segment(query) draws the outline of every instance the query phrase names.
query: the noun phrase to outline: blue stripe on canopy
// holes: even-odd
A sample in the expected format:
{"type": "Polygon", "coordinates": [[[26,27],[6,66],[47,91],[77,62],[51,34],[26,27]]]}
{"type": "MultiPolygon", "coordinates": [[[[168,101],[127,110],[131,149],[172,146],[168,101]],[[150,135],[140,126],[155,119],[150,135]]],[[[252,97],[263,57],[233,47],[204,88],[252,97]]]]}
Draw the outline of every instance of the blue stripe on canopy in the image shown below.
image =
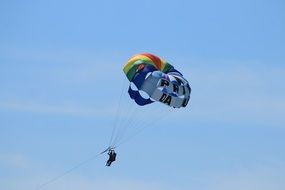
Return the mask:
{"type": "Polygon", "coordinates": [[[130,86],[128,92],[131,98],[134,99],[137,104],[141,106],[148,104],[153,103],[153,102],[150,98],[146,99],[141,96],[139,92],[140,91],[132,90],[130,86]]]}

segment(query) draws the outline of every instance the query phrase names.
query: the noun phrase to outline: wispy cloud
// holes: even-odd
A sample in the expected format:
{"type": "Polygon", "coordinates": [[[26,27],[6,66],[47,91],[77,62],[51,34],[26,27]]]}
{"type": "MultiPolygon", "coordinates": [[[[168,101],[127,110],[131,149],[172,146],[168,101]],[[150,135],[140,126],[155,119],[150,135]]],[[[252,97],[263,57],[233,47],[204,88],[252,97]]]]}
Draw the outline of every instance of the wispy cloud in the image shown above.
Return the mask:
{"type": "MultiPolygon", "coordinates": [[[[168,190],[177,188],[182,190],[190,189],[213,190],[227,190],[229,189],[238,190],[242,189],[247,190],[266,190],[270,189],[279,190],[283,190],[285,187],[284,176],[285,178],[284,167],[284,163],[280,163],[277,165],[266,165],[247,168],[239,166],[238,168],[230,168],[218,170],[213,170],[201,171],[196,174],[189,172],[182,178],[187,180],[179,187],[173,187],[173,182],[169,181],[163,181],[157,182],[145,179],[141,180],[133,178],[125,178],[112,175],[108,175],[108,179],[103,177],[91,178],[86,178],[76,175],[69,175],[42,187],[41,189],[52,190],[56,190],[67,189],[72,190],[83,189],[87,190],[100,189],[112,190],[110,189],[125,190],[131,190],[135,189],[140,190],[168,190]],[[195,177],[190,177],[189,175],[197,176],[195,177]]],[[[24,190],[37,189],[42,183],[55,176],[52,174],[48,175],[45,173],[37,176],[33,175],[26,176],[20,179],[17,179],[15,184],[15,179],[5,179],[5,181],[0,179],[0,187],[4,189],[16,190],[20,189],[24,190]]]]}
{"type": "Polygon", "coordinates": [[[65,115],[76,116],[105,116],[112,115],[114,110],[112,109],[102,108],[98,109],[87,107],[86,107],[79,105],[70,105],[72,104],[64,105],[56,105],[39,103],[27,101],[0,101],[0,109],[8,111],[21,112],[35,113],[44,114],[65,115]]]}

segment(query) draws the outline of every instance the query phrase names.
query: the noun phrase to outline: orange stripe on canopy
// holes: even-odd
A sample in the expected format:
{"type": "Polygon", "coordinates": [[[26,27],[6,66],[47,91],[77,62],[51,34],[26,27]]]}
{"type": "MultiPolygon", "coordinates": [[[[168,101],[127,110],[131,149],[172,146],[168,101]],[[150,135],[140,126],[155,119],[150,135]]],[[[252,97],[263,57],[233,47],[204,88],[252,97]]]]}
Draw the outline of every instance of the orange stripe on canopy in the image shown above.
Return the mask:
{"type": "Polygon", "coordinates": [[[162,64],[162,62],[160,58],[152,54],[147,53],[143,53],[140,55],[143,55],[151,59],[155,65],[156,65],[157,69],[161,70],[162,64]]]}

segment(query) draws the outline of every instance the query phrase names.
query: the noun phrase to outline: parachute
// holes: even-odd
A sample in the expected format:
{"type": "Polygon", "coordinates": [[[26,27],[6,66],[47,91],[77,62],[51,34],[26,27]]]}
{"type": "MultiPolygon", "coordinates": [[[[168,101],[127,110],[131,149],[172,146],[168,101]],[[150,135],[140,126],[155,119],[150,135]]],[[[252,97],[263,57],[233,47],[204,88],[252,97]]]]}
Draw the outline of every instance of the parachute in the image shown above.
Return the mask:
{"type": "Polygon", "coordinates": [[[179,71],[176,70],[172,65],[156,56],[152,54],[146,53],[141,53],[143,54],[138,54],[129,59],[125,65],[124,64],[123,70],[127,78],[130,82],[128,92],[130,96],[138,105],[142,106],[156,102],[160,102],[164,104],[175,108],[186,107],[189,101],[190,97],[191,90],[190,86],[188,82],[179,71]]]}
{"type": "Polygon", "coordinates": [[[173,108],[182,108],[186,107],[190,99],[191,88],[187,80],[183,77],[182,73],[175,69],[171,64],[152,54],[148,53],[142,53],[133,56],[127,61],[123,67],[123,71],[126,77],[123,85],[116,115],[117,116],[114,124],[108,147],[103,153],[110,149],[114,149],[132,138],[143,130],[146,126],[154,126],[156,122],[162,123],[164,119],[168,120],[173,108]],[[125,96],[127,90],[129,96],[125,96]]]}

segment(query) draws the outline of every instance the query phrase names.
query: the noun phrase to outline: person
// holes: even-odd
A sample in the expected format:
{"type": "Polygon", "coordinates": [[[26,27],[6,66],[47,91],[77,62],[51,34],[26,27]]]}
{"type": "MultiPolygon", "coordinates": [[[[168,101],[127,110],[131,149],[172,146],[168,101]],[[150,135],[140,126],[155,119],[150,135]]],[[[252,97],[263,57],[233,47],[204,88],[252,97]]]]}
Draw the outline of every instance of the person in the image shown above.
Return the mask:
{"type": "Polygon", "coordinates": [[[110,149],[108,153],[109,157],[109,159],[107,161],[106,166],[109,166],[107,167],[111,166],[111,163],[116,160],[116,154],[114,150],[112,149],[110,149]]]}

